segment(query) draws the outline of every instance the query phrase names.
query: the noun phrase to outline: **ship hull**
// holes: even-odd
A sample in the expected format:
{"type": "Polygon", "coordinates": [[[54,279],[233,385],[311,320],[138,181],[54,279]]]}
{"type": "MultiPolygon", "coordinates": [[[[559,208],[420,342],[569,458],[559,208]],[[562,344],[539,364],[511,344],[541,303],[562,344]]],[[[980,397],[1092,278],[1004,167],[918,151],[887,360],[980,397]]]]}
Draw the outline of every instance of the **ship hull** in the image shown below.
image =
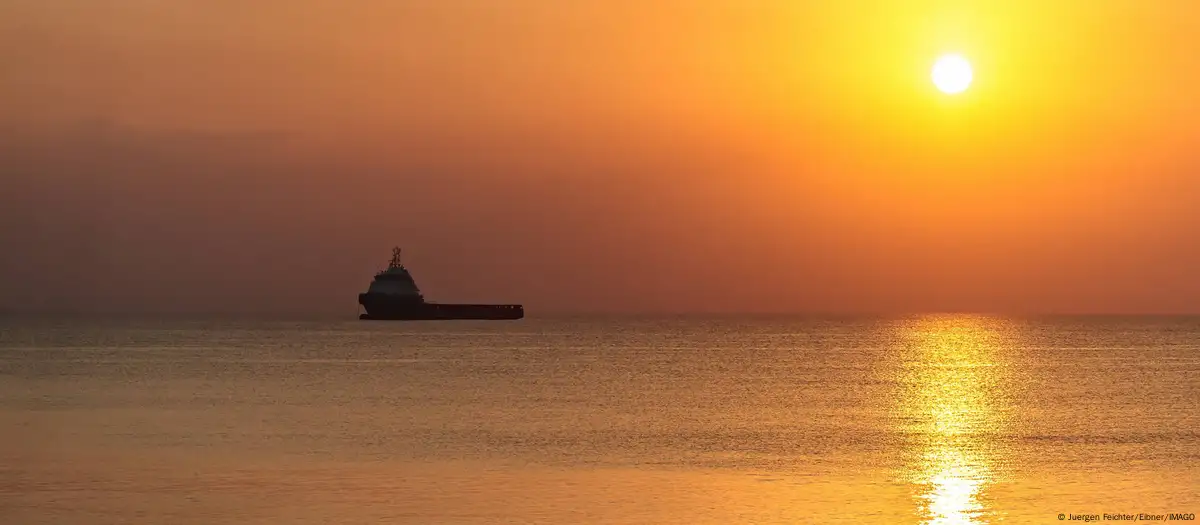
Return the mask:
{"type": "Polygon", "coordinates": [[[392,320],[396,321],[445,320],[515,320],[524,318],[523,305],[489,304],[448,304],[400,301],[382,294],[360,294],[359,302],[367,312],[359,317],[363,320],[392,320]]]}

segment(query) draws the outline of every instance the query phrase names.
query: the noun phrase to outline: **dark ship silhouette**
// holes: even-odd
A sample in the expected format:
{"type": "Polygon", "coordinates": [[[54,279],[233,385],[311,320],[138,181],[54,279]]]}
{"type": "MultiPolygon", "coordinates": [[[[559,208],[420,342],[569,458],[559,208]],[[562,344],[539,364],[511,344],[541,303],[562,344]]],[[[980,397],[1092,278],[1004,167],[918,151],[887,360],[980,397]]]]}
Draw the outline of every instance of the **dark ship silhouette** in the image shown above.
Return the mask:
{"type": "Polygon", "coordinates": [[[393,249],[393,254],[388,268],[376,274],[366,293],[359,294],[359,304],[367,311],[359,317],[364,320],[516,320],[524,317],[523,305],[515,304],[440,304],[425,301],[411,274],[401,263],[401,251],[398,247],[393,249]]]}

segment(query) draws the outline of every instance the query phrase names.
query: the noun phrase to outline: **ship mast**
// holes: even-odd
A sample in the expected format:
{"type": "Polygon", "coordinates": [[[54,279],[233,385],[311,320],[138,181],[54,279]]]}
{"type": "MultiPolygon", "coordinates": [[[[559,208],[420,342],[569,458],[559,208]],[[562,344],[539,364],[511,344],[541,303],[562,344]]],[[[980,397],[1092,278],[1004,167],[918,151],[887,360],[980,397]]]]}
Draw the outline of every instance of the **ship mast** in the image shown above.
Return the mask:
{"type": "Polygon", "coordinates": [[[402,268],[401,257],[401,248],[395,247],[393,250],[391,260],[389,264],[389,269],[394,268],[402,268]]]}

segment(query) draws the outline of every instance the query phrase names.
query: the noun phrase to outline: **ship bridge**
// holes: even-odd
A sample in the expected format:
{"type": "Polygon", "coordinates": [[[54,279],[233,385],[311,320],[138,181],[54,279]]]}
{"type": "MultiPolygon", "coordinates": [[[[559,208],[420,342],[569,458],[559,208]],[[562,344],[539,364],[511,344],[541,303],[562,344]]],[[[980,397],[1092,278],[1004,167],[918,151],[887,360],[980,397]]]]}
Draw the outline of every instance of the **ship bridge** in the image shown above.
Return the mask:
{"type": "Polygon", "coordinates": [[[387,269],[377,273],[369,287],[367,293],[380,294],[422,302],[423,297],[411,274],[403,265],[401,261],[401,248],[394,248],[392,258],[387,269]]]}

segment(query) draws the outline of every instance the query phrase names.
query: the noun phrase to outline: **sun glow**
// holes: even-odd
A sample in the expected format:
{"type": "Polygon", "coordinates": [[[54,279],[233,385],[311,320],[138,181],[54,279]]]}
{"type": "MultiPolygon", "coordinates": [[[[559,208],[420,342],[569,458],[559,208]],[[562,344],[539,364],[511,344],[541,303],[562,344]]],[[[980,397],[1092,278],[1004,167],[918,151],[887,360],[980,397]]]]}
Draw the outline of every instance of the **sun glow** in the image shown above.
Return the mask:
{"type": "Polygon", "coordinates": [[[947,94],[956,94],[965,91],[970,85],[973,79],[973,71],[969,61],[960,55],[951,54],[942,56],[935,62],[931,74],[932,81],[939,90],[947,94]]]}

